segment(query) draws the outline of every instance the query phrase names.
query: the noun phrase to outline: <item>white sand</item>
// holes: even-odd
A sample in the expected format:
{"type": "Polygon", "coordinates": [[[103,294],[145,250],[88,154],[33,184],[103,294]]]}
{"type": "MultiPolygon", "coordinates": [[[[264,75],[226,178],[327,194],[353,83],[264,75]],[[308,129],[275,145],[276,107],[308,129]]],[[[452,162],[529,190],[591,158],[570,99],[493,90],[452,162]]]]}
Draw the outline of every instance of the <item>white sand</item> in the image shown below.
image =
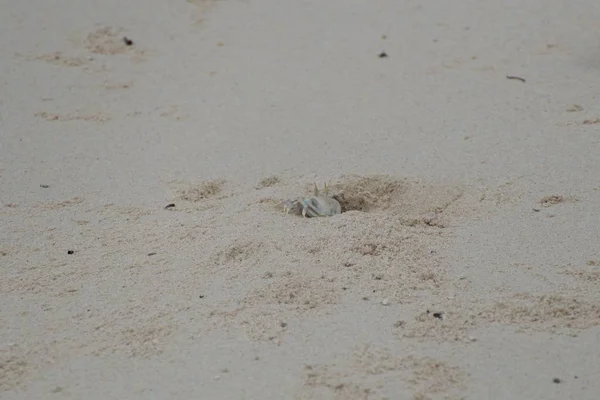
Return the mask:
{"type": "Polygon", "coordinates": [[[0,266],[0,395],[1,399],[596,399],[600,397],[600,137],[598,1],[311,1],[60,1],[4,2],[0,8],[0,266]],[[331,218],[308,219],[282,214],[278,201],[308,193],[314,181],[329,181],[356,209],[331,218]],[[134,41],[131,47],[121,42],[123,35],[134,41]]]}

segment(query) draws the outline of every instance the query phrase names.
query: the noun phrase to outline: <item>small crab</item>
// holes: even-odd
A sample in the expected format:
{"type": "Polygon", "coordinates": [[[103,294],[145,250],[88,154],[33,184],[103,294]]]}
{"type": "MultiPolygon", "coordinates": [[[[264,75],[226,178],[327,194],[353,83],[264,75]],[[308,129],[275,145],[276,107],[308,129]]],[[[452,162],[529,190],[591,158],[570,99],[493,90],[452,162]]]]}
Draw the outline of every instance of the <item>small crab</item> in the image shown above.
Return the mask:
{"type": "Polygon", "coordinates": [[[287,214],[291,213],[305,217],[317,217],[332,216],[341,213],[341,204],[333,197],[328,196],[328,187],[326,183],[322,194],[319,194],[319,190],[315,182],[314,197],[309,197],[290,199],[284,202],[284,212],[287,214]]]}

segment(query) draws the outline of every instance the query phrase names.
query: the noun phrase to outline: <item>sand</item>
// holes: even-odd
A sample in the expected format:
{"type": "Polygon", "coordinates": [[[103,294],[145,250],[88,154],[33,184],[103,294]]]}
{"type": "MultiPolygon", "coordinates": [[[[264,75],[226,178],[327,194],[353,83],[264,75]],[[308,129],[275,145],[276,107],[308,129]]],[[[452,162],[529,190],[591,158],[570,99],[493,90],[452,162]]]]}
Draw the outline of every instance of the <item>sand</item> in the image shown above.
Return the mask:
{"type": "Polygon", "coordinates": [[[600,395],[600,156],[598,1],[412,1],[194,1],[4,2],[0,16],[0,225],[0,398],[11,399],[598,399],[600,395]],[[343,214],[328,218],[305,218],[283,214],[282,200],[310,194],[315,182],[343,198],[343,214]]]}

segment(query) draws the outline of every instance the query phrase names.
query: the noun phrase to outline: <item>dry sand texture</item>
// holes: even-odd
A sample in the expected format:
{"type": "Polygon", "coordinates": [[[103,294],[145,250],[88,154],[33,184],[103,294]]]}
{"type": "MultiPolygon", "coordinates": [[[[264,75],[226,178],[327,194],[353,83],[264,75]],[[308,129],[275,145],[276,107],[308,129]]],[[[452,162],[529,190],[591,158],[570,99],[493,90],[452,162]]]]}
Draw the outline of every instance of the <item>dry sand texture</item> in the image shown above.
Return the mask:
{"type": "Polygon", "coordinates": [[[194,1],[4,2],[0,14],[0,317],[0,395],[1,399],[594,399],[600,396],[600,204],[599,1],[452,1],[194,1]],[[330,218],[305,219],[282,213],[281,200],[310,193],[314,182],[327,183],[342,200],[344,213],[330,218]]]}

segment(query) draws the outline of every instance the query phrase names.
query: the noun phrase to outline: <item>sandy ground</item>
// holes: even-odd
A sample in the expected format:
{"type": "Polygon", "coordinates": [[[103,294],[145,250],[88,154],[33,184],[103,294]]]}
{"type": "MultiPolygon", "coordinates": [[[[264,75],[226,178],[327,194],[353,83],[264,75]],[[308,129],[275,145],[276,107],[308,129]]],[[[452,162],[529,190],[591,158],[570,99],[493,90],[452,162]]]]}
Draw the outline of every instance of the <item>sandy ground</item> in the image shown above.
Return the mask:
{"type": "Polygon", "coordinates": [[[0,16],[0,265],[0,398],[11,399],[600,399],[600,83],[600,2],[591,0],[333,1],[230,0],[226,1],[36,1],[2,2],[0,16]],[[282,213],[281,200],[310,193],[314,181],[346,199],[341,216],[307,219],[282,213]]]}

